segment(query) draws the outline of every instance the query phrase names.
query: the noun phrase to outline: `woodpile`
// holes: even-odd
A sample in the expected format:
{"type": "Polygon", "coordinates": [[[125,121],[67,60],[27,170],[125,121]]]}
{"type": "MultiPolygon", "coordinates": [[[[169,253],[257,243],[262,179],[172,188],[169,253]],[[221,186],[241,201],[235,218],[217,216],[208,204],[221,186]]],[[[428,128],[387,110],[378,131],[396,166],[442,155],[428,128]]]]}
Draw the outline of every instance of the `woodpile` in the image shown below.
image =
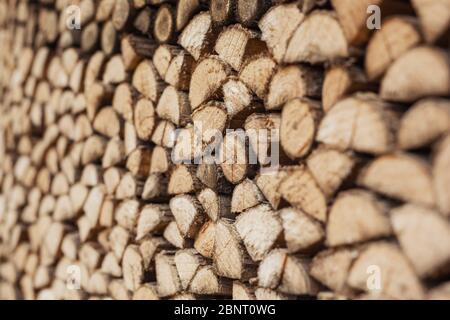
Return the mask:
{"type": "Polygon", "coordinates": [[[323,299],[450,299],[450,58],[449,54],[450,0],[303,0],[297,1],[267,0],[5,0],[0,3],[0,299],[295,299],[307,297],[323,299]],[[372,30],[367,27],[369,5],[381,8],[381,28],[372,30]]]}

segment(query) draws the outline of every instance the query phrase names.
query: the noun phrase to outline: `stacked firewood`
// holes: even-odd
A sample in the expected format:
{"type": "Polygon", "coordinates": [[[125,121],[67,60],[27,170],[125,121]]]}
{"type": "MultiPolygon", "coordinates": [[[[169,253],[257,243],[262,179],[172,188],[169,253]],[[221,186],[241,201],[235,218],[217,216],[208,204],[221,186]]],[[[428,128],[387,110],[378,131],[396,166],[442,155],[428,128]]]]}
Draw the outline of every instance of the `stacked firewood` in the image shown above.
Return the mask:
{"type": "Polygon", "coordinates": [[[210,0],[1,0],[0,11],[0,299],[295,299],[308,297],[324,299],[450,299],[450,59],[448,50],[450,30],[450,0],[210,0]],[[381,9],[381,28],[370,28],[370,19],[377,19],[377,8],[381,9]]]}

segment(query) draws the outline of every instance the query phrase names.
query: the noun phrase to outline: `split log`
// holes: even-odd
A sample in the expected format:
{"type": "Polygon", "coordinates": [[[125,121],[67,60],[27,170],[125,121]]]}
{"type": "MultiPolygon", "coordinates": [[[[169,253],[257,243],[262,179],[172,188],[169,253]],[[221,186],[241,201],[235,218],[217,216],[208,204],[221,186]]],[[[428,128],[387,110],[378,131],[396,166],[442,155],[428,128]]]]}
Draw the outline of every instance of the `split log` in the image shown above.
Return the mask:
{"type": "Polygon", "coordinates": [[[172,296],[181,291],[181,284],[176,267],[173,254],[164,251],[155,256],[155,260],[156,272],[158,283],[157,290],[160,297],[172,296]]]}
{"type": "Polygon", "coordinates": [[[341,248],[343,249],[332,250],[326,250],[321,252],[315,256],[311,264],[310,275],[329,288],[338,293],[351,294],[352,291],[346,282],[353,262],[358,256],[358,250],[356,249],[341,248]]]}
{"type": "Polygon", "coordinates": [[[381,282],[379,287],[373,287],[378,292],[372,292],[376,295],[384,295],[392,299],[421,299],[423,296],[423,289],[417,277],[405,257],[396,245],[386,242],[375,242],[370,245],[364,250],[360,254],[353,264],[349,273],[347,283],[352,287],[366,292],[371,289],[367,287],[368,276],[367,271],[370,266],[377,266],[381,282]]]}
{"type": "Polygon", "coordinates": [[[189,102],[190,100],[192,111],[202,104],[217,97],[222,84],[229,74],[230,70],[221,60],[214,56],[211,56],[200,61],[193,72],[190,83],[189,94],[189,102]]]}
{"type": "Polygon", "coordinates": [[[259,27],[262,32],[261,40],[265,41],[274,58],[278,63],[282,62],[286,52],[289,40],[299,25],[304,20],[304,16],[301,12],[297,4],[282,4],[271,8],[261,19],[258,24],[259,27]]]}
{"type": "Polygon", "coordinates": [[[283,61],[287,63],[302,62],[308,62],[313,64],[325,62],[347,57],[349,53],[348,43],[343,30],[336,18],[329,11],[318,11],[309,15],[298,27],[289,41],[283,61]]]}
{"type": "Polygon", "coordinates": [[[143,261],[142,257],[139,252],[139,247],[136,245],[129,245],[126,249],[123,256],[122,263],[122,272],[125,286],[128,290],[133,291],[137,290],[143,283],[144,272],[143,265],[143,261]]]}
{"type": "Polygon", "coordinates": [[[371,94],[357,94],[338,103],[327,113],[322,121],[318,130],[317,137],[318,141],[343,150],[350,149],[361,152],[373,154],[382,154],[393,150],[395,141],[395,132],[399,118],[398,112],[390,105],[382,101],[377,97],[371,94]]]}
{"type": "Polygon", "coordinates": [[[165,43],[169,42],[173,39],[175,32],[175,20],[174,9],[170,5],[164,4],[158,8],[158,10],[155,15],[154,22],[153,30],[153,34],[156,40],[160,43],[165,43]]]}
{"type": "Polygon", "coordinates": [[[211,0],[209,9],[211,16],[212,21],[217,25],[222,25],[227,24],[233,20],[235,13],[236,4],[236,0],[211,0]]]}
{"type": "Polygon", "coordinates": [[[237,231],[242,239],[249,254],[254,261],[258,261],[263,259],[278,240],[281,235],[282,231],[281,223],[275,212],[271,210],[270,206],[266,205],[261,205],[249,209],[242,213],[237,217],[235,225],[237,231]]]}
{"type": "Polygon", "coordinates": [[[359,91],[366,91],[370,89],[365,73],[357,67],[351,66],[349,67],[341,65],[337,65],[328,69],[325,75],[322,90],[322,105],[324,112],[328,112],[334,105],[347,96],[359,91]]]}
{"type": "Polygon", "coordinates": [[[265,50],[265,44],[257,38],[257,34],[243,27],[239,23],[225,28],[219,35],[215,45],[215,50],[218,54],[220,59],[221,59],[230,65],[234,70],[239,71],[244,61],[248,58],[265,50]]]}
{"type": "Polygon", "coordinates": [[[413,0],[412,3],[420,19],[421,23],[422,31],[426,38],[427,42],[432,43],[439,39],[442,36],[446,34],[450,25],[450,11],[449,7],[450,3],[446,0],[438,3],[425,0],[413,0]]]}
{"type": "Polygon", "coordinates": [[[291,168],[291,172],[286,172],[286,177],[280,181],[277,191],[284,199],[294,207],[302,210],[316,219],[323,222],[326,220],[326,214],[327,208],[325,195],[324,194],[317,184],[309,170],[303,166],[291,168]]]}
{"type": "Polygon", "coordinates": [[[309,152],[314,140],[318,124],[321,114],[319,105],[312,101],[304,101],[296,99],[287,103],[283,108],[280,127],[280,138],[282,146],[287,155],[293,159],[303,157],[309,152]]]}
{"type": "Polygon", "coordinates": [[[184,93],[176,90],[176,88],[172,86],[167,86],[162,93],[157,105],[156,109],[157,115],[163,119],[169,120],[178,126],[185,126],[190,120],[190,115],[191,111],[189,103],[188,96],[184,93]]]}
{"type": "Polygon", "coordinates": [[[244,181],[239,184],[234,188],[232,197],[231,202],[231,212],[236,213],[241,213],[248,209],[256,206],[262,203],[265,199],[263,195],[257,186],[253,181],[249,179],[245,179],[244,181]]]}
{"type": "Polygon", "coordinates": [[[195,197],[188,195],[178,195],[170,200],[170,208],[174,216],[181,233],[184,237],[194,238],[199,229],[202,224],[203,220],[203,209],[198,201],[195,197]]]}
{"type": "Polygon", "coordinates": [[[310,154],[306,160],[307,166],[321,190],[323,191],[327,198],[329,198],[338,190],[341,185],[351,174],[356,162],[352,154],[347,153],[323,146],[320,146],[310,154]]]}
{"type": "Polygon", "coordinates": [[[292,256],[287,255],[286,251],[280,249],[272,250],[268,256],[262,261],[258,269],[258,285],[261,287],[271,289],[277,289],[282,292],[287,294],[308,295],[314,294],[317,289],[314,281],[308,274],[309,267],[307,262],[292,256]]]}
{"type": "Polygon", "coordinates": [[[298,210],[291,208],[284,208],[279,213],[282,221],[284,236],[287,248],[290,253],[301,252],[306,252],[315,249],[322,243],[325,233],[320,223],[311,218],[300,210],[298,210]]]}
{"type": "Polygon", "coordinates": [[[450,129],[449,119],[450,109],[450,105],[447,100],[441,99],[426,99],[418,102],[411,107],[403,116],[400,122],[397,138],[399,147],[402,149],[416,149],[427,146],[450,129]]]}
{"type": "Polygon", "coordinates": [[[296,98],[311,97],[309,98],[320,97],[322,88],[322,77],[319,71],[309,67],[303,66],[289,66],[277,70],[270,81],[268,92],[265,102],[265,106],[267,110],[273,110],[282,108],[282,106],[290,100],[296,98]]]}
{"type": "Polygon", "coordinates": [[[450,162],[450,139],[448,135],[441,140],[437,146],[433,164],[432,175],[433,173],[433,184],[437,206],[442,214],[449,216],[450,214],[450,200],[447,195],[447,192],[450,181],[448,171],[447,169],[450,162]]]}
{"type": "Polygon", "coordinates": [[[264,99],[266,97],[269,85],[270,79],[272,78],[275,68],[276,64],[270,57],[263,54],[264,55],[259,55],[249,59],[247,61],[241,68],[239,74],[239,79],[251,89],[260,99],[264,99]]]}
{"type": "Polygon", "coordinates": [[[147,98],[151,100],[156,103],[163,89],[163,85],[161,79],[160,79],[156,69],[153,64],[150,60],[144,60],[137,66],[134,72],[132,80],[133,85],[136,90],[147,98]]]}

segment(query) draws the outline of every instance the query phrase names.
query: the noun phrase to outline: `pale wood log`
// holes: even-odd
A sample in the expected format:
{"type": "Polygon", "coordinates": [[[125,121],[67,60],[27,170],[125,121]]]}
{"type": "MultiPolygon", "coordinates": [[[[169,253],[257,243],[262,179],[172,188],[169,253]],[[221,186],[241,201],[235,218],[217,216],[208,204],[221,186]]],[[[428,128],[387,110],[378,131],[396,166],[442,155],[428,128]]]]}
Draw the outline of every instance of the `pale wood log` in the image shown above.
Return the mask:
{"type": "Polygon", "coordinates": [[[258,39],[258,35],[250,30],[242,27],[239,23],[225,28],[219,35],[215,45],[215,50],[218,54],[220,59],[221,59],[230,65],[234,70],[239,71],[244,61],[248,58],[265,50],[265,44],[258,39]]]}
{"type": "Polygon", "coordinates": [[[394,244],[386,242],[374,242],[361,252],[359,256],[353,264],[350,270],[347,281],[350,286],[364,291],[368,291],[367,284],[367,268],[372,265],[378,266],[380,272],[381,286],[380,290],[374,294],[384,295],[392,299],[422,299],[424,294],[421,284],[409,263],[404,256],[398,247],[394,244]]]}
{"type": "Polygon", "coordinates": [[[188,195],[178,195],[170,200],[170,209],[176,221],[182,235],[189,238],[194,238],[202,224],[204,220],[204,212],[202,207],[198,200],[194,196],[188,195]]]}
{"type": "Polygon", "coordinates": [[[195,109],[204,103],[219,96],[219,90],[224,80],[226,79],[230,72],[229,67],[218,58],[215,56],[211,56],[204,59],[199,62],[192,74],[189,91],[189,100],[193,111],[195,109]]]}
{"type": "Polygon", "coordinates": [[[351,290],[347,284],[347,280],[352,263],[358,256],[358,249],[341,248],[343,249],[331,250],[326,250],[321,252],[315,256],[311,264],[310,275],[335,292],[344,294],[351,293],[351,290]]]}
{"type": "Polygon", "coordinates": [[[165,200],[168,196],[167,190],[168,186],[168,179],[166,175],[159,173],[151,173],[145,182],[142,192],[141,196],[143,200],[150,200],[155,201],[163,199],[165,200]]]}
{"type": "Polygon", "coordinates": [[[171,5],[167,4],[162,4],[158,9],[155,15],[154,21],[153,32],[154,38],[160,43],[165,43],[170,42],[173,38],[175,34],[176,27],[175,22],[175,14],[174,9],[171,5]]]}
{"type": "Polygon", "coordinates": [[[275,6],[269,9],[267,13],[260,19],[258,25],[262,33],[261,37],[266,43],[275,60],[279,63],[282,62],[288,45],[288,42],[295,31],[298,28],[299,24],[303,22],[304,16],[297,5],[298,4],[280,4],[282,5],[275,6]]]}
{"type": "Polygon", "coordinates": [[[157,71],[151,60],[144,60],[137,66],[133,74],[132,83],[136,90],[147,98],[151,100],[156,103],[158,100],[163,90],[163,84],[161,79],[160,79],[157,71]]]}
{"type": "Polygon", "coordinates": [[[192,193],[201,189],[201,183],[197,177],[195,173],[195,169],[193,166],[179,165],[171,172],[168,188],[168,193],[176,195],[186,193],[192,193]]]}
{"type": "Polygon", "coordinates": [[[426,277],[435,275],[442,271],[447,272],[450,259],[448,246],[450,243],[450,226],[447,220],[437,212],[420,206],[407,204],[391,211],[392,226],[403,250],[406,256],[411,262],[419,277],[426,277]]]}
{"type": "Polygon", "coordinates": [[[316,291],[316,285],[313,279],[308,275],[309,265],[306,261],[301,260],[293,256],[288,255],[286,251],[282,249],[277,249],[270,252],[270,253],[261,263],[258,269],[258,285],[261,287],[271,289],[277,289],[283,293],[289,294],[306,295],[313,295],[316,291]]]}
{"type": "Polygon", "coordinates": [[[163,235],[165,240],[166,240],[174,247],[178,249],[183,249],[189,247],[190,247],[190,242],[187,238],[182,235],[178,226],[176,222],[175,221],[171,221],[167,226],[164,231],[163,235]]]}
{"type": "Polygon", "coordinates": [[[117,54],[110,58],[106,65],[105,70],[103,74],[103,83],[108,84],[117,84],[122,82],[126,80],[127,76],[124,63],[122,58],[121,55],[117,54]]]}
{"type": "Polygon", "coordinates": [[[284,237],[288,251],[289,253],[302,252],[307,252],[315,249],[322,243],[325,236],[325,233],[321,224],[316,221],[300,210],[292,208],[284,208],[278,212],[282,221],[284,237]]]}
{"type": "Polygon", "coordinates": [[[271,110],[282,108],[285,103],[294,98],[312,97],[310,98],[320,97],[322,88],[322,76],[320,71],[306,66],[288,66],[277,70],[270,81],[268,92],[265,102],[266,109],[271,110]]]}
{"type": "Polygon", "coordinates": [[[325,116],[320,125],[317,135],[318,141],[343,150],[350,149],[361,152],[373,154],[382,154],[393,150],[395,142],[396,131],[399,120],[399,114],[397,110],[374,95],[370,94],[356,94],[356,95],[343,100],[335,105],[325,116]]]}
{"type": "Polygon", "coordinates": [[[145,7],[141,10],[140,10],[135,19],[133,24],[134,28],[138,30],[141,33],[145,35],[150,34],[153,22],[152,20],[153,12],[151,8],[149,7],[145,7]]]}
{"type": "Polygon", "coordinates": [[[221,161],[220,165],[226,179],[233,184],[237,184],[245,179],[249,170],[247,144],[245,134],[240,131],[234,131],[225,135],[224,139],[220,146],[221,150],[220,157],[221,155],[221,161]]]}
{"type": "Polygon", "coordinates": [[[382,156],[376,159],[365,168],[358,178],[359,184],[375,191],[396,199],[430,206],[434,206],[435,202],[435,197],[433,193],[431,170],[428,163],[417,157],[409,154],[395,154],[382,156]]]}
{"type": "Polygon", "coordinates": [[[310,154],[306,160],[306,164],[318,185],[327,197],[329,198],[339,189],[342,184],[351,174],[356,164],[356,158],[350,153],[344,152],[324,146],[319,146],[310,154]]]}
{"type": "MultiPolygon", "coordinates": [[[[189,91],[190,87],[191,76],[195,66],[195,61],[193,57],[186,52],[182,50],[178,52],[174,52],[173,57],[170,61],[170,63],[165,71],[164,76],[164,81],[169,84],[173,86],[178,90],[189,91]]],[[[154,56],[154,60],[157,58],[154,56]]],[[[158,67],[161,68],[161,66],[158,67]]]]}
{"type": "Polygon", "coordinates": [[[153,55],[152,61],[154,65],[157,70],[160,77],[165,80],[165,76],[171,62],[181,51],[178,47],[165,44],[158,46],[153,55]]]}
{"type": "Polygon", "coordinates": [[[182,288],[183,290],[187,290],[197,272],[203,266],[207,264],[206,260],[193,249],[178,250],[175,255],[174,260],[177,270],[182,288]]]}
{"type": "Polygon", "coordinates": [[[412,3],[417,14],[420,19],[422,31],[427,41],[431,43],[437,40],[442,36],[446,34],[450,25],[450,3],[446,0],[440,2],[436,2],[424,0],[413,0],[412,3]]]}
{"type": "Polygon", "coordinates": [[[118,225],[117,225],[112,228],[112,229],[109,235],[109,238],[111,249],[115,256],[118,260],[120,262],[121,260],[126,247],[130,239],[130,235],[128,231],[122,227],[118,225]]]}
{"type": "Polygon", "coordinates": [[[368,78],[372,80],[378,78],[383,75],[396,60],[409,50],[421,43],[422,39],[417,21],[409,17],[405,16],[406,17],[393,17],[385,20],[380,30],[376,32],[369,42],[365,59],[365,67],[368,78]]]}
{"type": "Polygon", "coordinates": [[[432,47],[417,47],[404,54],[392,64],[386,73],[381,83],[380,95],[383,99],[401,102],[412,102],[421,98],[429,96],[448,96],[450,92],[450,78],[449,57],[447,53],[438,48],[432,47]],[[419,66],[427,66],[425,69],[419,66]]]}
{"type": "Polygon", "coordinates": [[[293,159],[303,157],[309,152],[312,146],[321,115],[320,109],[320,105],[313,101],[304,101],[296,99],[287,103],[283,108],[280,127],[280,138],[282,146],[287,155],[293,159]]]}
{"type": "Polygon", "coordinates": [[[154,284],[151,284],[145,283],[136,290],[133,294],[132,300],[159,300],[156,287],[154,284]]]}
{"type": "Polygon", "coordinates": [[[323,222],[326,220],[326,216],[327,208],[325,195],[318,185],[308,168],[304,166],[300,166],[298,167],[294,167],[280,183],[278,189],[279,192],[284,199],[294,207],[302,210],[316,219],[323,222]]]}
{"type": "Polygon", "coordinates": [[[214,247],[215,239],[215,225],[212,221],[207,221],[200,229],[194,243],[194,247],[202,256],[213,259],[215,246],[214,247]]]}
{"type": "Polygon", "coordinates": [[[125,158],[124,142],[118,137],[117,136],[110,139],[107,144],[102,158],[102,168],[105,169],[112,167],[112,166],[120,164],[125,158]]]}
{"type": "Polygon", "coordinates": [[[282,227],[280,219],[268,205],[261,205],[249,209],[242,213],[237,217],[235,225],[237,231],[242,239],[245,246],[249,254],[254,261],[262,260],[276,243],[282,232],[282,227]]]}
{"type": "Polygon", "coordinates": [[[366,75],[362,70],[355,66],[336,65],[329,68],[326,72],[322,89],[322,105],[324,112],[330,111],[332,107],[345,97],[359,91],[366,91],[372,88],[368,81],[366,75]]]}
{"type": "Polygon", "coordinates": [[[222,88],[223,98],[228,115],[231,118],[238,119],[238,120],[246,118],[247,115],[253,112],[256,108],[252,105],[253,97],[251,92],[247,86],[236,77],[230,77],[223,83],[222,88]]]}
{"type": "Polygon", "coordinates": [[[448,135],[441,139],[441,141],[437,144],[433,162],[432,175],[433,173],[433,184],[437,206],[441,213],[446,216],[450,216],[450,200],[448,197],[447,189],[450,181],[448,171],[447,169],[449,164],[450,158],[450,139],[448,135]]]}
{"type": "Polygon", "coordinates": [[[239,79],[251,89],[260,99],[264,99],[267,95],[269,84],[275,70],[276,64],[270,57],[264,54],[261,54],[248,59],[246,63],[241,67],[239,74],[239,79]]]}
{"type": "Polygon", "coordinates": [[[191,111],[187,94],[179,91],[173,86],[167,86],[162,93],[157,105],[156,110],[157,113],[160,118],[168,120],[172,122],[178,126],[185,126],[190,121],[190,115],[191,111]]]}
{"type": "Polygon", "coordinates": [[[208,188],[204,188],[197,196],[197,197],[203,208],[205,212],[212,221],[216,221],[221,218],[231,218],[231,200],[229,197],[217,194],[216,192],[208,188]]]}
{"type": "Polygon", "coordinates": [[[155,256],[155,260],[157,280],[158,285],[157,287],[158,295],[161,297],[165,297],[172,296],[181,291],[181,284],[176,267],[173,254],[164,251],[155,256]]]}
{"type": "Polygon", "coordinates": [[[119,200],[136,197],[141,195],[143,189],[142,182],[135,179],[134,175],[130,172],[127,172],[122,176],[120,181],[115,191],[115,198],[119,200]]]}
{"type": "Polygon", "coordinates": [[[421,100],[412,106],[402,117],[398,131],[397,138],[398,146],[402,149],[415,149],[427,146],[450,129],[449,118],[450,105],[447,100],[441,99],[429,99],[421,100]]]}
{"type": "Polygon", "coordinates": [[[196,294],[206,295],[227,296],[231,294],[231,281],[227,279],[218,277],[214,272],[213,266],[202,266],[196,273],[189,286],[189,291],[196,294]]]}
{"type": "Polygon", "coordinates": [[[108,286],[108,290],[112,298],[118,300],[130,300],[131,295],[129,291],[125,286],[124,281],[122,280],[112,280],[108,286]]]}
{"type": "Polygon", "coordinates": [[[115,2],[114,9],[112,15],[112,21],[114,26],[116,30],[121,30],[128,27],[135,15],[135,10],[131,0],[116,0],[115,2]]]}
{"type": "Polygon", "coordinates": [[[127,200],[121,202],[118,206],[116,210],[115,217],[119,225],[126,229],[130,231],[134,230],[138,219],[140,206],[139,200],[131,199],[127,200]]]}
{"type": "Polygon", "coordinates": [[[238,281],[233,281],[232,294],[233,301],[234,300],[253,300],[257,299],[255,297],[254,290],[250,287],[243,283],[238,281]]]}
{"type": "Polygon", "coordinates": [[[330,11],[316,11],[309,15],[298,27],[289,41],[283,61],[288,63],[299,62],[308,62],[313,64],[326,62],[349,56],[349,47],[342,28],[337,20],[330,11]]]}
{"type": "Polygon", "coordinates": [[[241,279],[245,280],[255,275],[255,269],[253,263],[250,258],[246,253],[235,226],[227,219],[220,219],[215,226],[214,249],[214,266],[218,275],[228,278],[235,279],[241,279]]]}

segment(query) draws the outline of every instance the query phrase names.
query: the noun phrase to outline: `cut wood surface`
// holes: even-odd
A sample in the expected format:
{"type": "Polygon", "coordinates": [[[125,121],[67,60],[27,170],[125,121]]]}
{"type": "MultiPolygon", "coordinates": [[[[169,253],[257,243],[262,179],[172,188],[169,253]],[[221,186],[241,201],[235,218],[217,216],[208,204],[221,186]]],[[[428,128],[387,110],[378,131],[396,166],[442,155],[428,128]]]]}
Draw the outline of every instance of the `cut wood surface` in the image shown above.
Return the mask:
{"type": "Polygon", "coordinates": [[[450,299],[450,61],[448,42],[450,31],[450,0],[34,0],[0,1],[0,284],[0,299],[88,299],[141,300],[240,299],[244,300],[289,299],[450,299]],[[77,5],[81,11],[80,29],[68,28],[66,6],[77,5]],[[80,289],[70,289],[71,275],[79,275],[80,289]]]}

